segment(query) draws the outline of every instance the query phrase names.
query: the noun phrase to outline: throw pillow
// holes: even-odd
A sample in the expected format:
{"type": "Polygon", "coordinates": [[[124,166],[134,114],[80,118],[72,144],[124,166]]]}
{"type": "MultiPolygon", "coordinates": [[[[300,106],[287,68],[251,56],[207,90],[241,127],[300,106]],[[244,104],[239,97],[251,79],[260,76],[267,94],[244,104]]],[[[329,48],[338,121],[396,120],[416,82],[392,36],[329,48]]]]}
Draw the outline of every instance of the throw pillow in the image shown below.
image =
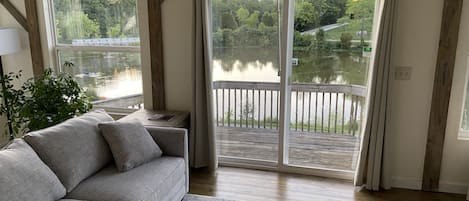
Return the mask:
{"type": "Polygon", "coordinates": [[[118,170],[122,172],[127,171],[133,168],[150,161],[155,158],[162,156],[162,151],[142,124],[137,120],[132,120],[124,122],[123,121],[109,122],[105,122],[98,125],[101,130],[104,137],[108,143],[115,161],[118,170]]]}
{"type": "Polygon", "coordinates": [[[20,139],[17,139],[4,149],[0,151],[0,200],[5,201],[19,201],[26,200],[55,201],[65,196],[66,192],[65,188],[51,169],[47,166],[24,140],[20,139]]]}

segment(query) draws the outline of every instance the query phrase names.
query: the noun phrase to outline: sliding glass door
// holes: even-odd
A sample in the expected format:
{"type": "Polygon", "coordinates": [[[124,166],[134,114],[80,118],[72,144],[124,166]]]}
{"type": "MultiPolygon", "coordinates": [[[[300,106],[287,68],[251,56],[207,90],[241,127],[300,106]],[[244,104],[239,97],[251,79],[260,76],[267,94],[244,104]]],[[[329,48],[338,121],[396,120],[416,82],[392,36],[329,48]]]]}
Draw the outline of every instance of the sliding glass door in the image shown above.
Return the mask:
{"type": "Polygon", "coordinates": [[[355,169],[360,139],[361,124],[363,120],[366,96],[369,59],[374,11],[374,0],[212,0],[212,17],[214,110],[216,114],[217,149],[222,164],[263,167],[277,170],[310,173],[319,169],[333,172],[352,173],[355,169]]]}
{"type": "Polygon", "coordinates": [[[213,79],[214,97],[218,153],[226,160],[237,159],[261,161],[273,164],[277,162],[278,154],[278,135],[279,105],[280,94],[279,87],[280,83],[279,68],[279,0],[212,0],[213,79]]]}

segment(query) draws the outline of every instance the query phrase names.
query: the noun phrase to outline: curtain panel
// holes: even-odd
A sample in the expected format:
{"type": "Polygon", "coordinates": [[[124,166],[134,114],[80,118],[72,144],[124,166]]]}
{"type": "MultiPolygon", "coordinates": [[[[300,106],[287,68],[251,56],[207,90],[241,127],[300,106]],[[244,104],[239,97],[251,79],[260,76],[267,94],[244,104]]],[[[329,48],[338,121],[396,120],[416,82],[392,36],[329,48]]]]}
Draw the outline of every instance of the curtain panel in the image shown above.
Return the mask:
{"type": "Polygon", "coordinates": [[[368,84],[369,88],[368,95],[367,110],[367,114],[361,146],[358,166],[355,178],[355,186],[363,186],[369,190],[377,191],[381,188],[390,188],[388,182],[382,182],[388,180],[387,176],[382,169],[387,167],[384,165],[385,145],[390,142],[386,139],[389,137],[387,121],[390,112],[389,107],[389,99],[391,79],[391,68],[392,70],[391,58],[393,39],[393,33],[397,9],[397,0],[381,0],[377,2],[378,15],[376,19],[378,24],[375,37],[376,41],[373,47],[374,53],[371,63],[372,65],[370,69],[372,76],[368,84]]]}
{"type": "Polygon", "coordinates": [[[210,32],[211,28],[210,8],[210,4],[209,0],[194,0],[194,39],[193,43],[194,49],[194,54],[193,79],[192,78],[193,87],[192,108],[191,117],[190,148],[190,166],[196,168],[207,167],[211,170],[215,170],[217,165],[216,147],[213,116],[213,99],[211,63],[211,47],[212,49],[210,32]]]}

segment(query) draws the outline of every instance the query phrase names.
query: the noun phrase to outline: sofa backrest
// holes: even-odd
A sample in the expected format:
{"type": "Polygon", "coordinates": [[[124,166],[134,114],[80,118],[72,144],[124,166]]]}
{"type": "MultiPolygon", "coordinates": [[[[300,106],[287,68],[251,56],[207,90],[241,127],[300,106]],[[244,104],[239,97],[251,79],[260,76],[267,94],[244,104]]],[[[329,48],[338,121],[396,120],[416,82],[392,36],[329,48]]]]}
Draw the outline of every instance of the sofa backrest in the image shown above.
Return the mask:
{"type": "Polygon", "coordinates": [[[99,170],[112,161],[112,155],[108,146],[105,140],[101,134],[97,124],[101,122],[114,121],[104,110],[97,110],[69,120],[55,126],[29,133],[24,136],[25,141],[30,145],[39,156],[56,174],[68,192],[72,191],[79,183],[99,170]]]}
{"type": "Polygon", "coordinates": [[[21,139],[17,139],[1,151],[0,149],[0,201],[19,201],[28,200],[55,201],[66,195],[66,189],[48,166],[43,162],[29,145],[21,139]]]}

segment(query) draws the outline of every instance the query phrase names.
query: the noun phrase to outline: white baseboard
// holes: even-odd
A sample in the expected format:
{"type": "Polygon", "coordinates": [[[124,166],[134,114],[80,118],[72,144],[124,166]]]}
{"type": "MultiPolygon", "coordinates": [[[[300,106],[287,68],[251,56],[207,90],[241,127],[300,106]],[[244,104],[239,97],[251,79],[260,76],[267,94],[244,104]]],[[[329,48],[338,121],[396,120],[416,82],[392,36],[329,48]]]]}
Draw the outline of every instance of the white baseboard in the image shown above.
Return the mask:
{"type": "Polygon", "coordinates": [[[391,186],[395,188],[399,188],[415,190],[421,190],[422,188],[422,181],[418,179],[402,177],[393,177],[392,180],[391,186]]]}
{"type": "MultiPolygon", "coordinates": [[[[409,189],[414,190],[421,190],[422,188],[422,180],[413,178],[397,177],[393,177],[392,180],[392,187],[397,188],[409,189]]],[[[463,183],[447,181],[440,181],[440,186],[438,191],[441,192],[449,193],[462,194],[467,194],[468,192],[468,185],[467,183],[463,183]]]]}

